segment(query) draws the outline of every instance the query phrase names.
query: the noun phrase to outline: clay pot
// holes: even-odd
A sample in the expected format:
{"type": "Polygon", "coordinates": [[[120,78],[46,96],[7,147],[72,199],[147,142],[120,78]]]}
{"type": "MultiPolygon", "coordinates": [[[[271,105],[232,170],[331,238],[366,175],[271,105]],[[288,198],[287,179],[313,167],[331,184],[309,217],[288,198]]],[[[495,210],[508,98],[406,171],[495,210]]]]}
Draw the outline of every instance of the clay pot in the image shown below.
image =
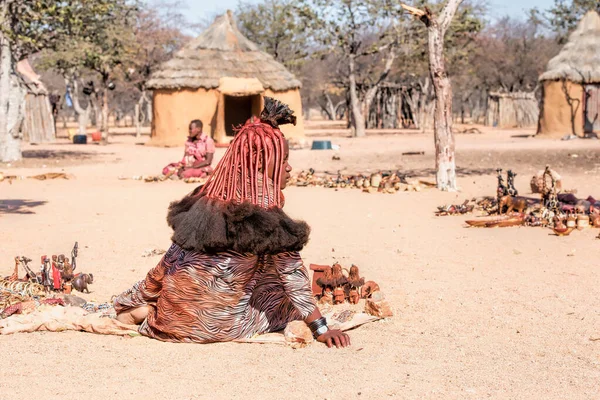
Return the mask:
{"type": "Polygon", "coordinates": [[[589,227],[589,221],[590,223],[589,216],[585,215],[579,215],[577,218],[577,228],[578,230],[582,230],[589,227]]]}
{"type": "Polygon", "coordinates": [[[357,304],[359,301],[360,297],[359,293],[357,289],[351,289],[349,292],[349,303],[352,304],[357,304]]]}

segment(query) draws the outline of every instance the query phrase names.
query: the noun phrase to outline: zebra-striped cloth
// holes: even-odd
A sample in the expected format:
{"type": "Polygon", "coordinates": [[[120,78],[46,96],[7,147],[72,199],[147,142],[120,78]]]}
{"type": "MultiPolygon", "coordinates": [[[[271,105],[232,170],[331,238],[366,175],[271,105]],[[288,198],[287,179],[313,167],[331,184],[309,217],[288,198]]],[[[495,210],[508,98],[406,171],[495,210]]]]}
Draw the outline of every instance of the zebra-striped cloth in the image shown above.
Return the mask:
{"type": "Polygon", "coordinates": [[[156,267],[151,270],[147,277],[113,300],[117,313],[144,305],[150,305],[150,313],[138,329],[141,334],[164,341],[208,343],[248,338],[258,334],[282,330],[290,321],[304,319],[314,311],[316,304],[311,291],[308,273],[298,252],[288,252],[272,255],[241,254],[234,252],[224,252],[210,255],[196,251],[187,251],[173,244],[156,267]]]}

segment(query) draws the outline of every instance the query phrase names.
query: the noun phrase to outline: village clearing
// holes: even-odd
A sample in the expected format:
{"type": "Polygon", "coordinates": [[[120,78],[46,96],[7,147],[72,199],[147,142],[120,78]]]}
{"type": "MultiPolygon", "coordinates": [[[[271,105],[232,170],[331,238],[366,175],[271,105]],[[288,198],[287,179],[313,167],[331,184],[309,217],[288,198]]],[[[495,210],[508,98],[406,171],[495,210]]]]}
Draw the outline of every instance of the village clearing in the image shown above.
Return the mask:
{"type": "MultiPolygon", "coordinates": [[[[164,343],[142,337],[126,338],[74,332],[21,334],[0,337],[0,399],[34,398],[55,399],[213,399],[217,398],[360,399],[400,398],[405,399],[593,399],[600,393],[600,286],[598,229],[590,229],[557,238],[549,229],[524,227],[487,229],[465,228],[465,216],[434,217],[438,205],[462,203],[467,198],[495,194],[497,166],[517,172],[516,185],[522,195],[528,195],[530,177],[548,164],[562,175],[565,189],[577,188],[579,197],[600,196],[600,140],[564,141],[526,138],[532,131],[487,129],[481,134],[457,135],[458,193],[439,192],[435,189],[392,194],[364,193],[359,190],[300,187],[286,188],[286,210],[291,216],[306,220],[312,227],[311,241],[302,253],[306,263],[330,264],[338,260],[343,266],[358,265],[364,277],[378,282],[395,312],[395,317],[351,330],[352,347],[335,351],[317,343],[298,351],[284,346],[228,343],[205,345],[164,343]]],[[[69,254],[75,241],[79,242],[78,270],[95,274],[90,294],[75,294],[101,303],[131,286],[159,261],[160,255],[142,257],[148,249],[167,249],[171,232],[165,221],[168,204],[192,190],[196,185],[175,181],[148,183],[123,177],[159,174],[163,166],[181,157],[183,148],[158,148],[138,144],[147,140],[118,135],[106,146],[69,144],[64,139],[55,144],[24,145],[24,161],[10,167],[0,163],[0,172],[21,176],[63,171],[74,178],[40,181],[29,179],[0,182],[0,276],[11,275],[16,255],[32,258],[37,271],[40,255],[69,254]]],[[[398,169],[413,176],[433,179],[433,139],[431,134],[402,134],[350,139],[339,136],[328,137],[342,148],[338,151],[292,150],[289,160],[296,172],[311,167],[318,171],[373,172],[379,169],[398,169]],[[425,151],[425,155],[401,156],[409,151],[425,151]]],[[[225,152],[218,148],[217,159],[225,152]]]]}

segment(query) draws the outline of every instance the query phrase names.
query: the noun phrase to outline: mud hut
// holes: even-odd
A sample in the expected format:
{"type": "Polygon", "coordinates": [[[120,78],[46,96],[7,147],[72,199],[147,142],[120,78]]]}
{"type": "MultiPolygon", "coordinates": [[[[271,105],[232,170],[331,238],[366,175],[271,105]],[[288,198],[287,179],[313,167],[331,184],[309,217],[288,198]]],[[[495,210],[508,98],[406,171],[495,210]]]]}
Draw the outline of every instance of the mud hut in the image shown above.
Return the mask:
{"type": "Polygon", "coordinates": [[[196,118],[203,120],[205,132],[211,134],[217,143],[229,142],[234,133],[234,127],[242,124],[253,115],[258,115],[262,109],[264,96],[274,97],[290,105],[299,118],[296,126],[283,126],[282,130],[287,137],[303,137],[302,106],[300,92],[301,83],[282,65],[271,56],[261,51],[257,45],[239,33],[231,11],[215,19],[214,23],[204,32],[175,54],[174,58],[163,64],[152,76],[147,85],[153,92],[153,107],[152,134],[150,144],[168,146],[182,145],[188,135],[188,122],[196,118]]]}
{"type": "Polygon", "coordinates": [[[535,94],[531,92],[517,92],[507,93],[491,92],[488,96],[488,103],[485,123],[489,126],[504,128],[512,128],[535,127],[538,121],[539,111],[538,101],[535,97],[535,94]]]}
{"type": "Polygon", "coordinates": [[[55,125],[47,90],[27,60],[22,60],[17,65],[17,70],[21,79],[21,86],[25,90],[24,117],[20,130],[23,140],[32,143],[38,143],[51,142],[55,140],[55,125]]]}
{"type": "Polygon", "coordinates": [[[593,132],[600,133],[600,15],[594,11],[590,11],[583,18],[559,54],[550,60],[546,71],[540,77],[543,87],[543,94],[538,127],[538,134],[554,137],[561,137],[571,133],[580,136],[593,132]]]}

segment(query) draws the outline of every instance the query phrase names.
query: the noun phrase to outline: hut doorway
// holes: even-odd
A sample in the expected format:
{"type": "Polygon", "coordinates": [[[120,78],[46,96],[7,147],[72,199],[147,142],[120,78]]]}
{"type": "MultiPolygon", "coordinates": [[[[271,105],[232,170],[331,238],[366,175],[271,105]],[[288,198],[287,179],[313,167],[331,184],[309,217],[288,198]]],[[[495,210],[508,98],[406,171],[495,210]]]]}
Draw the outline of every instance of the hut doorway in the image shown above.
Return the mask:
{"type": "Polygon", "coordinates": [[[239,96],[232,96],[224,95],[224,111],[225,131],[226,135],[230,137],[234,136],[234,128],[244,124],[252,115],[259,115],[261,104],[261,95],[239,96]]]}
{"type": "Polygon", "coordinates": [[[600,132],[600,85],[585,85],[585,101],[584,124],[584,133],[600,132]]]}

